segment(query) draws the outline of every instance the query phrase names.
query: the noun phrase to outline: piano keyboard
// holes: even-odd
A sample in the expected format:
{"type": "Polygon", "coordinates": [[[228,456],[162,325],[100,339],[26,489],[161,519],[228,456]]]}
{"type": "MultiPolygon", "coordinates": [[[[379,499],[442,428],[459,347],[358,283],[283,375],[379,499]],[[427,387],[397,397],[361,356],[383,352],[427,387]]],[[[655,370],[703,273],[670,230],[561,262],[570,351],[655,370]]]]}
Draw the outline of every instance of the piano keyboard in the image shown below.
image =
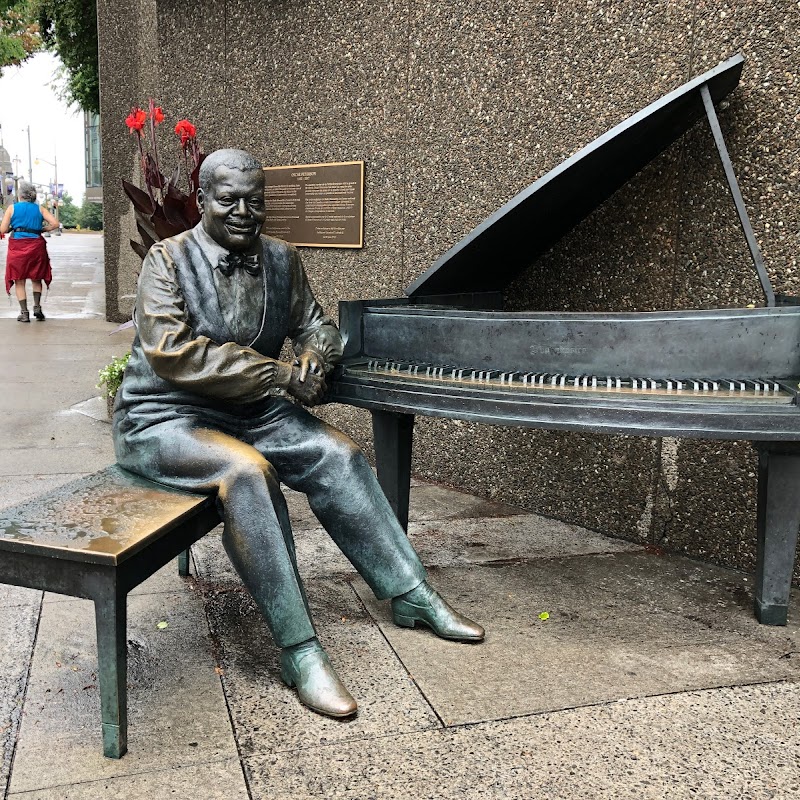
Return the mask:
{"type": "Polygon", "coordinates": [[[496,370],[480,370],[448,365],[434,365],[377,359],[348,365],[344,368],[346,374],[469,388],[477,388],[523,392],[527,391],[569,393],[584,392],[647,395],[663,397],[737,399],[774,401],[788,403],[794,395],[774,379],[704,378],[658,378],[560,374],[528,372],[504,372],[496,370]]]}

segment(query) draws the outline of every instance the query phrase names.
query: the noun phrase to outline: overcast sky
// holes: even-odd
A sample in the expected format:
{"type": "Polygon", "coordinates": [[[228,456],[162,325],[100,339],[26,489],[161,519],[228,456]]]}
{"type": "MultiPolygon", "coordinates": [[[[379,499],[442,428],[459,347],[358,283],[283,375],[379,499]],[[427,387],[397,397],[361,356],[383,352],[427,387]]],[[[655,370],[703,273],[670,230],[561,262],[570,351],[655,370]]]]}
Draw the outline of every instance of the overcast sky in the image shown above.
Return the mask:
{"type": "Polygon", "coordinates": [[[52,53],[39,53],[19,67],[6,67],[0,79],[0,120],[2,143],[12,159],[19,157],[18,173],[28,179],[28,140],[26,128],[30,125],[31,157],[41,159],[39,164],[33,163],[33,182],[48,184],[54,179],[54,167],[42,161],[56,162],[58,167],[58,180],[79,206],[82,201],[85,188],[85,167],[83,114],[79,109],[67,107],[57,96],[50,84],[54,81],[60,62],[52,53]]]}

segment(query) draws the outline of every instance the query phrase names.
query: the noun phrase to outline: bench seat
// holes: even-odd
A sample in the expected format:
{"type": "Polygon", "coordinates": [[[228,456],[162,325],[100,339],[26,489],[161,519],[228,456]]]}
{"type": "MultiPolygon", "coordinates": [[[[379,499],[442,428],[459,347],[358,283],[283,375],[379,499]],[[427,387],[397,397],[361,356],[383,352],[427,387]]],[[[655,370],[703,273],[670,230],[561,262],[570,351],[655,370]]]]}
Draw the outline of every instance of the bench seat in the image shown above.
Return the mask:
{"type": "Polygon", "coordinates": [[[214,497],[177,491],[143,479],[114,465],[65,485],[36,499],[0,510],[0,582],[94,600],[95,609],[104,755],[118,759],[127,751],[127,594],[178,555],[180,574],[189,575],[189,547],[220,523],[214,497]]]}

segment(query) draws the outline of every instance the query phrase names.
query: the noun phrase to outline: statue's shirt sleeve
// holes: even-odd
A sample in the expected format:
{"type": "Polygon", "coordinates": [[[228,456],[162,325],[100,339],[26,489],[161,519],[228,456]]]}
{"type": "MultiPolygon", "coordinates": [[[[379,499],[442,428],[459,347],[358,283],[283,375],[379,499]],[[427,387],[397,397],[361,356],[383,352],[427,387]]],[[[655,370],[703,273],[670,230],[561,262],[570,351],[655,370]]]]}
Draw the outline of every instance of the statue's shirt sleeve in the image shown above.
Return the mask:
{"type": "Polygon", "coordinates": [[[177,279],[175,264],[165,245],[156,244],[150,250],[143,263],[137,295],[136,316],[139,339],[146,358],[158,376],[181,388],[203,396],[236,403],[249,403],[261,400],[269,389],[287,384],[290,371],[286,365],[262,355],[251,348],[232,342],[219,344],[205,336],[197,335],[189,325],[186,304],[177,279]]]}
{"type": "Polygon", "coordinates": [[[292,341],[294,350],[297,355],[307,351],[312,351],[322,358],[327,372],[341,358],[343,347],[341,335],[333,320],[325,314],[322,308],[315,298],[310,287],[299,255],[296,249],[292,248],[291,262],[292,278],[289,337],[292,341]]]}

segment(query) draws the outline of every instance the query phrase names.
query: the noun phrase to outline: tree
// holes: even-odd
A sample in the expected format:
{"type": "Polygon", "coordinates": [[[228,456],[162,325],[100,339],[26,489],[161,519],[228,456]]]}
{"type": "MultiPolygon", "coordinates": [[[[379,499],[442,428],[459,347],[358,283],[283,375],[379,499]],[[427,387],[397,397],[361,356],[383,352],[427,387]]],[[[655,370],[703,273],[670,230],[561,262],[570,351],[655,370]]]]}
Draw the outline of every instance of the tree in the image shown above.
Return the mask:
{"type": "Polygon", "coordinates": [[[76,206],[68,193],[64,191],[59,209],[59,220],[65,228],[75,228],[80,222],[80,215],[81,209],[76,206]]]}
{"type": "Polygon", "coordinates": [[[42,44],[37,23],[38,0],[0,0],[0,74],[3,67],[20,64],[33,53],[41,48],[42,44]]]}
{"type": "Polygon", "coordinates": [[[46,47],[56,53],[64,65],[65,73],[64,97],[70,103],[75,103],[85,110],[100,113],[99,94],[98,47],[96,8],[96,0],[24,0],[38,5],[38,23],[41,37],[46,47]]]}
{"type": "Polygon", "coordinates": [[[91,230],[103,230],[103,225],[102,204],[89,202],[84,195],[84,199],[79,214],[79,223],[81,227],[91,230]]]}

